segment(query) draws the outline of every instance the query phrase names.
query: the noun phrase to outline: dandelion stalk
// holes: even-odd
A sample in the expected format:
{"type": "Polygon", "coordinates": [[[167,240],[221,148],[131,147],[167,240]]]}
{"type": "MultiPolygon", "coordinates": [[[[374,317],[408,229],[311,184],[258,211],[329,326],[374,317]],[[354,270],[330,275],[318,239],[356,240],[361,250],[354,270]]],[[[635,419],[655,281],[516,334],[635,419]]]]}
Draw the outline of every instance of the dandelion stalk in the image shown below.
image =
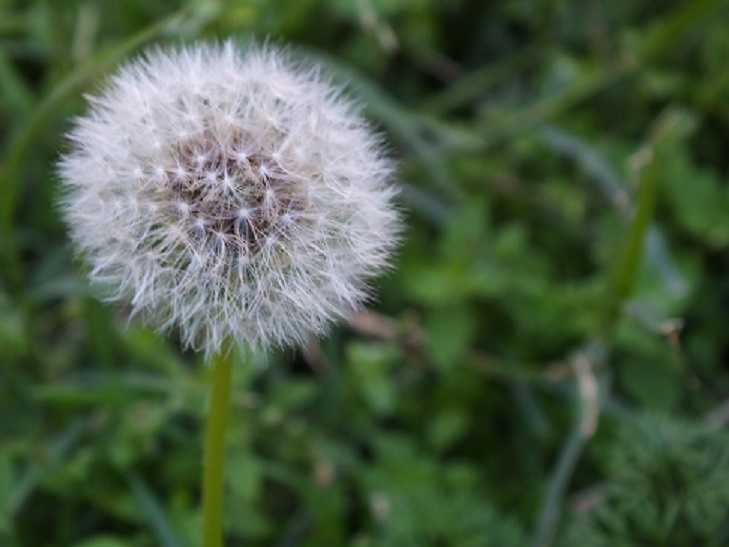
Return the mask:
{"type": "Polygon", "coordinates": [[[323,334],[335,320],[347,317],[371,295],[367,281],[387,267],[402,223],[393,202],[397,192],[390,182],[395,165],[383,152],[381,138],[372,131],[355,106],[316,67],[298,61],[273,46],[243,50],[231,41],[219,45],[202,44],[170,50],[156,49],[120,68],[99,96],[90,97],[89,113],[78,119],[68,136],[71,148],[58,165],[65,192],[61,204],[74,242],[90,266],[89,277],[94,284],[106,290],[107,300],[130,301],[133,314],[141,315],[161,331],[175,329],[185,346],[202,351],[213,367],[203,473],[204,547],[222,547],[224,452],[233,346],[282,346],[303,342],[313,334],[323,334]]]}
{"type": "Polygon", "coordinates": [[[232,351],[222,351],[212,358],[210,391],[205,438],[202,489],[203,519],[203,547],[221,547],[223,543],[223,517],[225,446],[229,409],[232,351]]]}

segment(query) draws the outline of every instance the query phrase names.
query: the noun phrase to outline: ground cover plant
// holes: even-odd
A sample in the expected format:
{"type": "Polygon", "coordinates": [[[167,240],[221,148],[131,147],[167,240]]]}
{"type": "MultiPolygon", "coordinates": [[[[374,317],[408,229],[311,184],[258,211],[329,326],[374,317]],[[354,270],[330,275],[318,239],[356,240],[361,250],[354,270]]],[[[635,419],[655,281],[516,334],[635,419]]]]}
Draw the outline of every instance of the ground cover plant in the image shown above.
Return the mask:
{"type": "Polygon", "coordinates": [[[729,347],[729,69],[729,6],[718,0],[620,2],[369,0],[115,2],[11,0],[0,4],[0,278],[0,546],[197,546],[201,527],[199,473],[209,370],[200,354],[180,349],[180,334],[161,337],[123,305],[102,304],[86,281],[87,263],[75,255],[59,208],[58,157],[70,147],[64,136],[85,107],[83,93],[95,94],[119,65],[149,45],[185,45],[200,40],[268,40],[316,61],[361,104],[365,115],[383,134],[398,165],[399,202],[406,224],[392,271],[375,282],[376,300],[325,338],[293,349],[249,352],[233,373],[225,500],[227,545],[479,546],[724,545],[729,541],[729,373],[725,363],[729,347]]]}

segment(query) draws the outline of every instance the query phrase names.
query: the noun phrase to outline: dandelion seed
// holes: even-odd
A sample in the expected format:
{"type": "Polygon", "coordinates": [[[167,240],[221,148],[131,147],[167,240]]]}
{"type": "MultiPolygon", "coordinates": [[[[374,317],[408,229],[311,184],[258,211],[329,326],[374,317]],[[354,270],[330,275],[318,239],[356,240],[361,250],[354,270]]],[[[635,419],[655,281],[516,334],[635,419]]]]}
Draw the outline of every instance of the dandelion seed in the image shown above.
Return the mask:
{"type": "Polygon", "coordinates": [[[301,343],[309,332],[321,334],[330,324],[360,306],[368,298],[368,280],[386,268],[400,228],[399,216],[393,205],[392,162],[383,154],[379,137],[371,131],[354,106],[316,68],[296,64],[274,47],[239,49],[231,41],[221,45],[199,45],[173,50],[155,50],[121,68],[70,131],[71,148],[58,165],[65,192],[61,203],[74,242],[90,264],[90,279],[105,289],[109,300],[130,300],[134,311],[162,330],[177,327],[185,344],[212,356],[228,341],[244,341],[251,345],[301,343]]]}

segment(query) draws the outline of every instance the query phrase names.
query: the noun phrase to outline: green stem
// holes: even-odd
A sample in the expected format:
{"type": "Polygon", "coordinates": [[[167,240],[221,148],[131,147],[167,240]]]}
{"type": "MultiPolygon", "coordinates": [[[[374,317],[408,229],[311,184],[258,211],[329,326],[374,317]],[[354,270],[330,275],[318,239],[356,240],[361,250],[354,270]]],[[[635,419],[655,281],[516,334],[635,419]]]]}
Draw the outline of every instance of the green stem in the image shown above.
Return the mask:
{"type": "Polygon", "coordinates": [[[220,353],[213,358],[211,363],[212,375],[210,389],[210,397],[206,428],[202,488],[203,518],[203,547],[223,547],[223,505],[224,481],[225,444],[230,397],[231,361],[231,352],[224,348],[220,353]]]}
{"type": "Polygon", "coordinates": [[[620,306],[631,294],[643,256],[646,235],[653,215],[658,179],[656,175],[654,163],[654,149],[644,149],[646,165],[641,168],[640,183],[637,199],[637,205],[629,225],[628,231],[615,265],[609,289],[603,328],[603,332],[609,334],[616,322],[619,314],[620,306]]]}
{"type": "Polygon", "coordinates": [[[594,434],[597,427],[599,408],[599,388],[593,370],[593,365],[585,355],[578,354],[573,359],[572,364],[577,383],[577,389],[579,410],[573,431],[563,446],[558,458],[557,463],[552,473],[543,499],[531,544],[531,547],[549,547],[553,540],[557,521],[562,504],[562,500],[588,441],[594,434]]]}
{"type": "Polygon", "coordinates": [[[634,175],[639,183],[635,209],[623,244],[612,273],[604,312],[602,332],[609,337],[617,321],[622,304],[632,293],[644,253],[645,239],[653,217],[659,182],[659,175],[656,163],[656,158],[671,139],[676,139],[690,127],[690,117],[683,111],[676,109],[668,109],[656,121],[651,132],[651,138],[634,157],[634,175]]]}
{"type": "Polygon", "coordinates": [[[561,449],[557,462],[549,481],[548,487],[541,505],[539,516],[531,547],[547,547],[551,544],[557,519],[561,506],[563,497],[569,482],[578,464],[587,440],[582,434],[578,424],[561,449]]]}

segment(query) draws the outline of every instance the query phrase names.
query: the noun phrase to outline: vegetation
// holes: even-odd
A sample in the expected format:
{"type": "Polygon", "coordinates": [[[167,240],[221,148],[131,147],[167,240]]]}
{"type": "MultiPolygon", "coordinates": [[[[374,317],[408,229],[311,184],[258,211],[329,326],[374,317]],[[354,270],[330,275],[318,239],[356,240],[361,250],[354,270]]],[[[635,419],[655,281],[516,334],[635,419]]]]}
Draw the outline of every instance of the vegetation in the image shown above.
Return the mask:
{"type": "Polygon", "coordinates": [[[179,340],[158,337],[148,325],[127,321],[128,310],[100,303],[85,279],[83,257],[75,259],[58,210],[55,165],[72,117],[84,111],[83,93],[96,90],[117,64],[147,46],[227,38],[271,40],[315,58],[360,101],[400,162],[401,203],[408,226],[394,268],[377,286],[377,301],[326,339],[280,352],[249,352],[235,369],[226,470],[228,545],[270,546],[717,546],[729,544],[729,320],[729,67],[729,4],[720,0],[617,2],[423,0],[181,1],[9,0],[0,4],[0,270],[0,545],[67,547],[197,546],[201,525],[199,490],[208,371],[200,355],[180,350],[179,340]]]}

